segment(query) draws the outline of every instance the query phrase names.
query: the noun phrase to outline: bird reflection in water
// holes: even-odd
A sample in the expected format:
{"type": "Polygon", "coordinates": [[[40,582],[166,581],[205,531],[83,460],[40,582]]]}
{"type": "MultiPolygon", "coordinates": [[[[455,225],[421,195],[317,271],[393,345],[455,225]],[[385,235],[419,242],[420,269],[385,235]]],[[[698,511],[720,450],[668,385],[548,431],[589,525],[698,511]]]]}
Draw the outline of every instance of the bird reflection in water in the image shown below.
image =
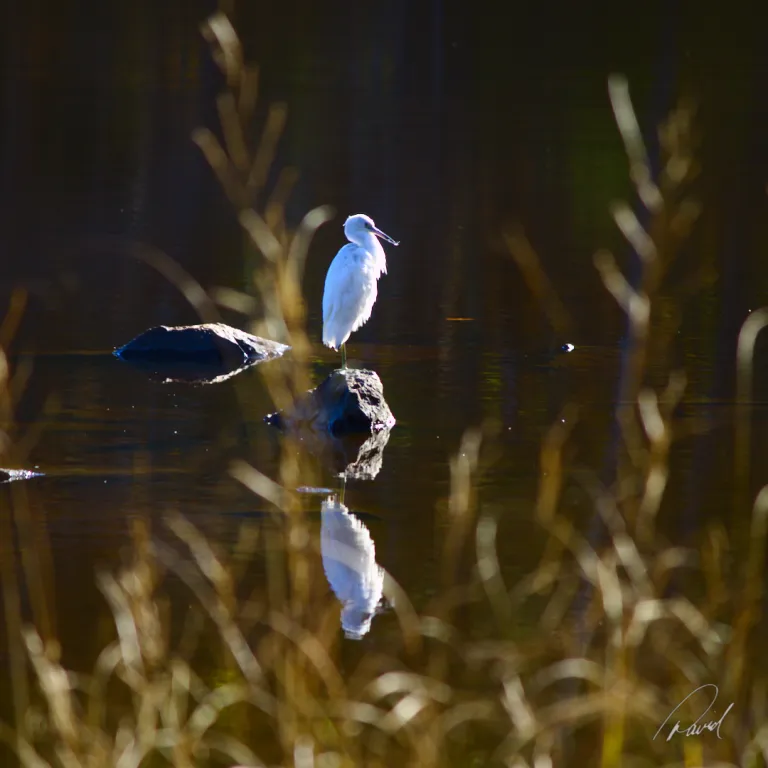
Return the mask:
{"type": "Polygon", "coordinates": [[[324,570],[330,586],[342,605],[341,624],[346,637],[352,639],[360,639],[370,631],[372,619],[381,605],[384,576],[384,570],[376,563],[374,542],[367,527],[335,496],[330,496],[321,504],[321,551],[324,570]]]}

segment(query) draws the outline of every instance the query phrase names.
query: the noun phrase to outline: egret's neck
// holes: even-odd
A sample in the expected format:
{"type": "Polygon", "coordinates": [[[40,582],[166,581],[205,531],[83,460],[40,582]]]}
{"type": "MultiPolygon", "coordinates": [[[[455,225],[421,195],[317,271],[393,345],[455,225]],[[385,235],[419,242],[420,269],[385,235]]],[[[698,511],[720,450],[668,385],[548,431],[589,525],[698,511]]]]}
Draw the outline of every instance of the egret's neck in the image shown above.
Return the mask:
{"type": "Polygon", "coordinates": [[[384,273],[385,275],[387,270],[385,253],[380,241],[376,236],[369,232],[363,232],[356,235],[353,241],[356,245],[360,246],[372,256],[377,270],[379,274],[384,273]]]}

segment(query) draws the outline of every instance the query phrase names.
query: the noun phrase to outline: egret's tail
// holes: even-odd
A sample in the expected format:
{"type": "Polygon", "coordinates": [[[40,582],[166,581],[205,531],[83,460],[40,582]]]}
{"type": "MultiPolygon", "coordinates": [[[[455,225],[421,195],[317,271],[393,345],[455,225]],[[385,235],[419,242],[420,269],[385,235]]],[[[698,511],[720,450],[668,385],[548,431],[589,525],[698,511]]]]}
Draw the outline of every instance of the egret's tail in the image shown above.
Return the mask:
{"type": "Polygon", "coordinates": [[[339,343],[335,333],[333,333],[329,328],[323,327],[323,344],[337,351],[341,343],[339,343]]]}
{"type": "Polygon", "coordinates": [[[350,331],[344,328],[339,328],[339,323],[335,322],[333,316],[327,321],[323,323],[323,341],[324,345],[337,350],[346,342],[350,335],[350,331]]]}

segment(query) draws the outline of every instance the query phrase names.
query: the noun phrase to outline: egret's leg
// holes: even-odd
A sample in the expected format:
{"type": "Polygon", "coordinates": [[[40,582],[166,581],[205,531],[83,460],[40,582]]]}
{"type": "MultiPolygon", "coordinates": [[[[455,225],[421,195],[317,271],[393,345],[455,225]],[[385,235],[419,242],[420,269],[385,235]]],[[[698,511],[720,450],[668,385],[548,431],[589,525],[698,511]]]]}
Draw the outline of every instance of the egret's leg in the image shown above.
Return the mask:
{"type": "Polygon", "coordinates": [[[345,503],[346,479],[346,473],[344,473],[342,481],[342,486],[340,496],[340,502],[343,506],[345,503]]]}
{"type": "Polygon", "coordinates": [[[341,346],[342,360],[342,370],[345,370],[347,366],[346,365],[346,348],[344,342],[341,346]]]}

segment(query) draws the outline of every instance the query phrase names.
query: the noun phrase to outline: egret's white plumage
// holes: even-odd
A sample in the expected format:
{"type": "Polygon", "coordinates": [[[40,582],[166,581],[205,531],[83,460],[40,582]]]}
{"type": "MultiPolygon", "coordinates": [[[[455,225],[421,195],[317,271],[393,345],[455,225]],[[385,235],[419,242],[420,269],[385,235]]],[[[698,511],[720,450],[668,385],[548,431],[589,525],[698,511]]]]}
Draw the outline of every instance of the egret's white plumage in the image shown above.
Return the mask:
{"type": "Polygon", "coordinates": [[[369,319],[377,296],[377,282],[382,273],[386,274],[387,268],[385,254],[378,238],[382,238],[395,245],[399,244],[375,226],[371,218],[363,214],[355,214],[347,219],[344,226],[345,235],[350,242],[340,249],[329,268],[326,277],[323,298],[323,344],[335,349],[342,348],[343,363],[345,363],[344,345],[351,333],[355,331],[369,319]]]}
{"type": "Polygon", "coordinates": [[[383,594],[384,572],[376,561],[375,545],[367,527],[336,498],[329,498],[321,504],[321,552],[324,571],[331,587],[342,605],[341,618],[342,627],[347,637],[358,639],[365,635],[370,629],[373,616],[377,613],[383,594]]]}

